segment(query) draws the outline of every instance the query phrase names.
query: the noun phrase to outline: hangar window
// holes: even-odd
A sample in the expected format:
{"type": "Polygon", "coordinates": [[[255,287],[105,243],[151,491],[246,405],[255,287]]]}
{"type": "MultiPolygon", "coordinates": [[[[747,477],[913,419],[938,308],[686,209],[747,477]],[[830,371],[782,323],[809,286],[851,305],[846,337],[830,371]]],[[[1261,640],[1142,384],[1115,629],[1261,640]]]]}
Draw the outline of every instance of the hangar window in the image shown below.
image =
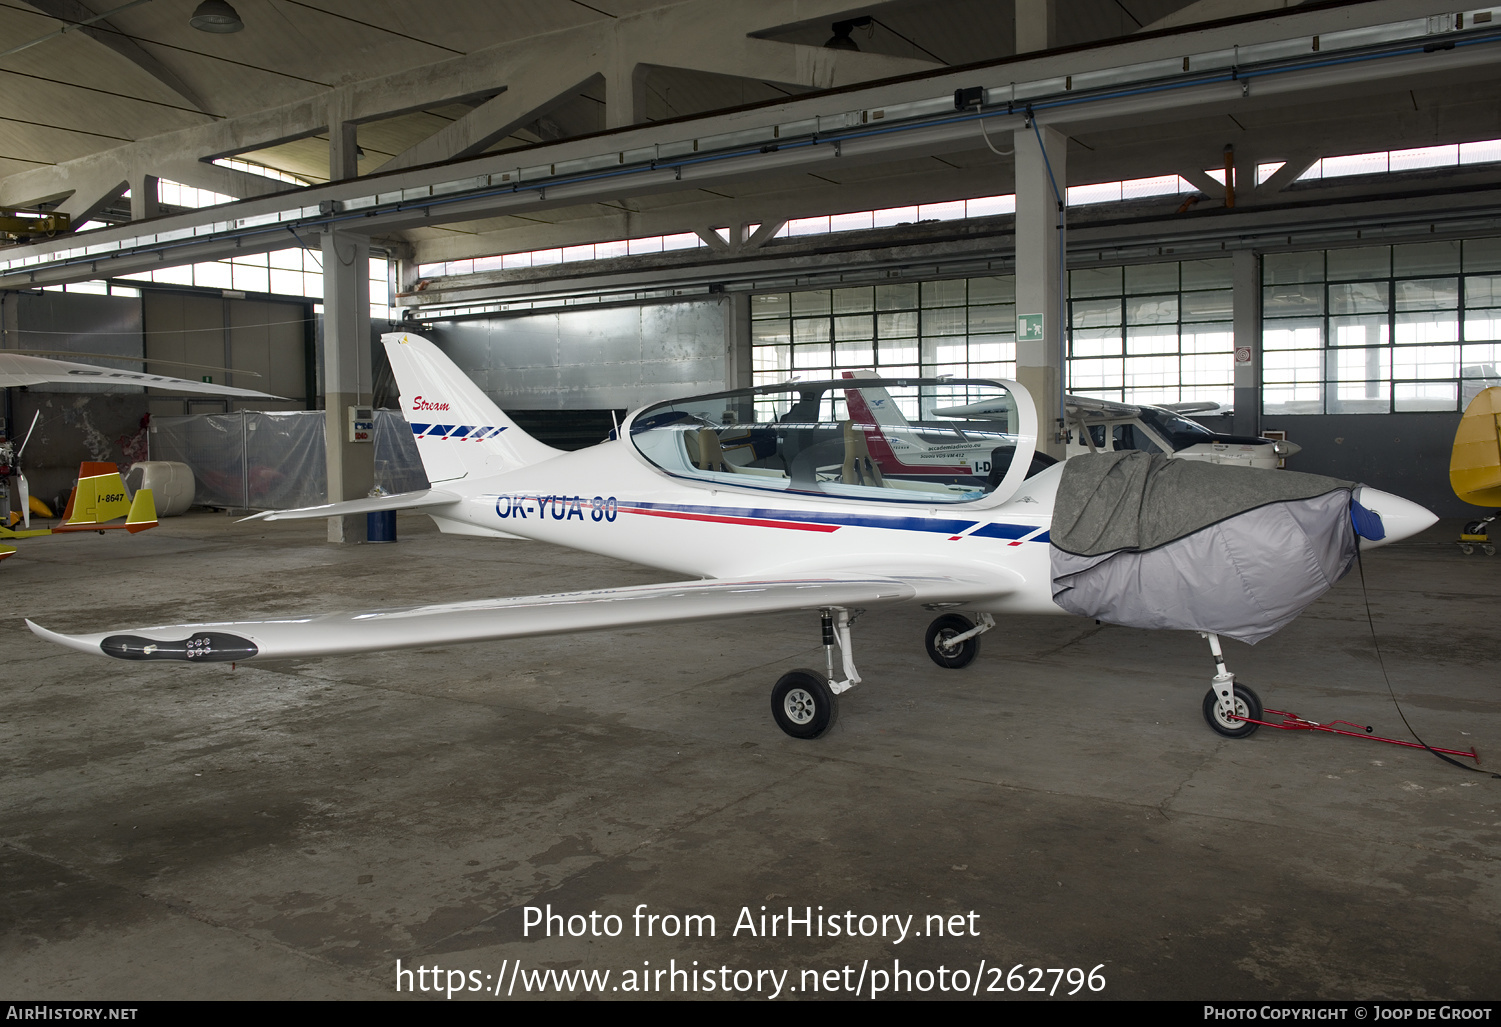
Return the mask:
{"type": "Polygon", "coordinates": [[[1267,255],[1263,259],[1263,410],[1268,413],[1373,413],[1459,410],[1480,390],[1501,380],[1501,239],[1486,238],[1267,255]]]}
{"type": "MultiPolygon", "coordinates": [[[[1015,376],[1015,278],[1003,276],[754,295],[751,299],[753,372],[756,385],[836,375],[847,369],[871,368],[883,374],[1010,378],[1015,376]]],[[[1069,388],[1074,393],[1130,402],[1233,401],[1233,347],[1230,258],[1074,270],[1071,274],[1069,388]]]]}
{"type": "Polygon", "coordinates": [[[1013,378],[1015,373],[1015,276],[1005,275],[922,283],[911,282],[787,293],[758,294],[751,297],[753,374],[756,385],[780,383],[795,375],[804,379],[836,377],[845,370],[874,369],[884,375],[1013,378]]]}
{"type": "Polygon", "coordinates": [[[1233,347],[1231,258],[1208,259],[1073,270],[1070,274],[1070,319],[1069,392],[1127,402],[1156,404],[1201,401],[1229,404],[1233,401],[1233,347]]]}
{"type": "MultiPolygon", "coordinates": [[[[181,265],[124,275],[120,279],[208,288],[237,290],[249,293],[304,297],[317,300],[323,298],[323,275],[320,255],[309,248],[292,247],[267,253],[237,255],[223,260],[181,265]]],[[[389,272],[390,262],[386,257],[372,256],[369,261],[370,317],[382,320],[396,320],[400,315],[392,305],[393,293],[389,272]]]]}

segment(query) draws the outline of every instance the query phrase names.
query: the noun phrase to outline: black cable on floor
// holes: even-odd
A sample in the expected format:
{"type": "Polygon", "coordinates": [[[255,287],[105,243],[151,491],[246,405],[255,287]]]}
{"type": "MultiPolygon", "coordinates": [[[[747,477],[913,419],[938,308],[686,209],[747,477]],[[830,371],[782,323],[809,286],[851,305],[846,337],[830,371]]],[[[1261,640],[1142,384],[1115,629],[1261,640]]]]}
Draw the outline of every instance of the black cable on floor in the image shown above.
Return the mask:
{"type": "Polygon", "coordinates": [[[1496,779],[1501,779],[1501,774],[1463,764],[1448,756],[1433,749],[1414,730],[1405,716],[1395,695],[1389,676],[1385,667],[1375,627],[1365,578],[1359,536],[1356,540],[1356,554],[1368,623],[1376,655],[1393,704],[1407,729],[1414,739],[1428,751],[1441,760],[1465,771],[1481,773],[1496,779]]]}

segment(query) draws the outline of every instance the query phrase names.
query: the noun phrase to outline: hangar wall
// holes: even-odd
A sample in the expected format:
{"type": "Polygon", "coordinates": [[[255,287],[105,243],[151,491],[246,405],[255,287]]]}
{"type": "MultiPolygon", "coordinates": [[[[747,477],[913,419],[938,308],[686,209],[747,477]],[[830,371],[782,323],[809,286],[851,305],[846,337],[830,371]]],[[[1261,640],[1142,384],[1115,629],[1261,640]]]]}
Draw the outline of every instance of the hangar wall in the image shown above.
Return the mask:
{"type": "Polygon", "coordinates": [[[434,323],[429,335],[503,410],[588,410],[632,408],[672,396],[722,390],[726,384],[730,301],[720,297],[688,301],[579,309],[434,323]]]}
{"type": "Polygon", "coordinates": [[[306,400],[314,383],[310,303],[302,300],[227,297],[202,291],[137,289],[132,286],[112,286],[109,295],[55,291],[9,294],[0,299],[7,309],[5,348],[52,351],[62,358],[69,354],[119,354],[122,360],[84,360],[124,369],[149,371],[187,378],[213,377],[216,381],[288,397],[285,402],[224,400],[208,396],[188,398],[149,393],[140,387],[51,384],[11,390],[10,431],[23,435],[37,412],[42,413],[35,438],[26,451],[26,470],[35,495],[49,503],[71,491],[80,460],[108,461],[124,466],[147,457],[147,432],[143,415],[223,412],[237,409],[298,410],[317,405],[306,400]],[[218,367],[233,367],[261,374],[233,376],[226,383],[218,367]],[[188,361],[209,367],[188,367],[165,361],[188,361]]]}

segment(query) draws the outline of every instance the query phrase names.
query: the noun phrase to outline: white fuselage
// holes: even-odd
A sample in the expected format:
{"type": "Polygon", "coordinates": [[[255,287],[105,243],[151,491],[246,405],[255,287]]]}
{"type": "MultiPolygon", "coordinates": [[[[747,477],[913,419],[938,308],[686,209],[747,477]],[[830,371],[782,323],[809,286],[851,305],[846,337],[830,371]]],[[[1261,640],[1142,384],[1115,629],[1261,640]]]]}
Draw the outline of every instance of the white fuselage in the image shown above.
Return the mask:
{"type": "Polygon", "coordinates": [[[974,607],[1000,612],[1061,612],[1050,600],[1048,530],[1060,467],[1030,478],[1007,501],[945,504],[840,501],[829,496],[715,487],[677,479],[647,464],[628,442],[613,441],[476,482],[438,482],[436,487],[467,493],[463,501],[434,514],[445,530],[478,530],[518,535],[704,578],[815,573],[830,566],[848,570],[866,563],[879,573],[951,571],[959,566],[979,583],[1011,590],[1005,598],[974,607]]]}

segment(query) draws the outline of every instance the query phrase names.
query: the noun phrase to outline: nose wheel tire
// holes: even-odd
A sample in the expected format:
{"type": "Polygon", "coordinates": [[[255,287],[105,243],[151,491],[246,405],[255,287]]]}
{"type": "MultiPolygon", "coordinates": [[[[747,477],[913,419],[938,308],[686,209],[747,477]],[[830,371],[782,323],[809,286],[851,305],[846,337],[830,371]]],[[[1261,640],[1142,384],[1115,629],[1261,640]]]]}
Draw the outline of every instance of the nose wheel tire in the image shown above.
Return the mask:
{"type": "MultiPolygon", "coordinates": [[[[1202,707],[1205,720],[1216,733],[1229,738],[1247,738],[1259,728],[1259,724],[1225,718],[1219,711],[1217,692],[1212,687],[1206,694],[1202,707]]],[[[1236,683],[1234,689],[1235,715],[1256,720],[1264,719],[1263,708],[1260,699],[1252,689],[1236,683]]]]}
{"type": "Polygon", "coordinates": [[[925,646],[929,656],[937,666],[949,669],[963,668],[973,661],[979,651],[979,637],[975,636],[954,645],[950,639],[973,629],[975,625],[962,615],[950,614],[936,618],[928,627],[925,637],[925,646]]]}
{"type": "Polygon", "coordinates": [[[798,739],[815,739],[826,733],[836,721],[838,711],[837,698],[830,689],[824,676],[815,671],[800,668],[783,675],[774,686],[771,698],[772,713],[777,725],[787,734],[798,739]]]}

